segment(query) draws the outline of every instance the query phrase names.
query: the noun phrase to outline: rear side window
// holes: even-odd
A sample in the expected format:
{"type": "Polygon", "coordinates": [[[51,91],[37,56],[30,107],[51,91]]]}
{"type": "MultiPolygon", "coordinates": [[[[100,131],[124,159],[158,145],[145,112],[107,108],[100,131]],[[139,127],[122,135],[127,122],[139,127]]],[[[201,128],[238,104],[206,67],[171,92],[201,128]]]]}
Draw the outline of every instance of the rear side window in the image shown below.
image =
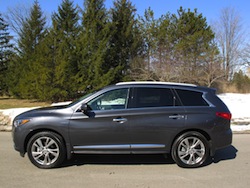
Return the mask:
{"type": "Polygon", "coordinates": [[[176,89],[176,91],[180,98],[184,106],[209,106],[207,102],[204,100],[202,96],[203,94],[202,92],[192,91],[186,90],[176,89]]]}
{"type": "Polygon", "coordinates": [[[175,106],[174,105],[174,97],[171,90],[166,88],[135,88],[135,97],[134,106],[135,108],[154,107],[175,106]]]}

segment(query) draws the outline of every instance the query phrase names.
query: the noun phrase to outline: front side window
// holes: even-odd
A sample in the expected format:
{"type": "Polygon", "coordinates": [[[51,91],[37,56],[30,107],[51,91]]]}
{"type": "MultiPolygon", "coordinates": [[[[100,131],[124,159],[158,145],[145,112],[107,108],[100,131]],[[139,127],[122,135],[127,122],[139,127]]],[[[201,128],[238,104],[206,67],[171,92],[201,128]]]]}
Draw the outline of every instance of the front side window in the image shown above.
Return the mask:
{"type": "Polygon", "coordinates": [[[136,89],[135,105],[134,103],[135,108],[155,107],[159,107],[174,106],[174,97],[170,89],[166,88],[136,88],[136,89]]]}
{"type": "Polygon", "coordinates": [[[125,89],[118,89],[110,91],[107,92],[102,94],[89,102],[88,101],[88,105],[91,109],[92,110],[110,110],[121,109],[125,109],[127,105],[128,95],[129,89],[127,88],[123,88],[125,89]]]}

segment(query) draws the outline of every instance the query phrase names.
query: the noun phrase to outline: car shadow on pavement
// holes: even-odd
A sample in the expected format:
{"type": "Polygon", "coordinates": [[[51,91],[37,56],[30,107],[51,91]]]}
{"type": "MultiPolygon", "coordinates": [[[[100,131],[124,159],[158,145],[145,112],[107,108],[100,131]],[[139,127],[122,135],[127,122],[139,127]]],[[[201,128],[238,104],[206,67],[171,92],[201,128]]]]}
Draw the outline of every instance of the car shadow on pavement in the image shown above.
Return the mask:
{"type": "Polygon", "coordinates": [[[227,160],[231,160],[236,158],[237,156],[237,154],[238,150],[232,145],[230,146],[229,146],[225,148],[218,150],[213,158],[213,163],[219,163],[220,161],[227,160]]]}
{"type": "MultiPolygon", "coordinates": [[[[155,154],[147,155],[137,154],[139,155],[124,155],[116,154],[112,155],[106,154],[100,155],[96,154],[85,154],[83,155],[73,155],[72,159],[69,160],[64,162],[61,166],[61,168],[75,166],[80,166],[90,164],[111,165],[147,165],[168,164],[173,164],[175,163],[171,157],[170,155],[155,154]]],[[[213,158],[203,165],[201,166],[206,166],[211,164],[214,163],[219,163],[220,161],[229,160],[235,159],[237,155],[238,150],[233,146],[229,146],[229,147],[218,150],[213,158]]]]}
{"type": "Polygon", "coordinates": [[[145,155],[140,155],[142,154],[134,155],[122,155],[118,154],[112,155],[107,154],[99,155],[89,154],[85,154],[87,155],[74,155],[71,160],[67,161],[65,161],[61,167],[75,166],[79,166],[89,164],[116,165],[137,165],[164,164],[174,164],[174,162],[170,156],[158,155],[159,154],[145,155]]]}

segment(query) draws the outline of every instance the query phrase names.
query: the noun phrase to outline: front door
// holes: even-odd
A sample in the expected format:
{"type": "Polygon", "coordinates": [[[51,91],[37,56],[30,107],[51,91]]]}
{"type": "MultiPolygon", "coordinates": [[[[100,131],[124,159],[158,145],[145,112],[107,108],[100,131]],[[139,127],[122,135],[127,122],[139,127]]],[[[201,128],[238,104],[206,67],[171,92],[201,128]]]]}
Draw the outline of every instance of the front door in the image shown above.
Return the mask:
{"type": "Polygon", "coordinates": [[[121,153],[129,153],[130,146],[128,143],[129,138],[128,127],[127,115],[126,115],[129,92],[129,88],[122,88],[124,89],[119,89],[108,91],[98,96],[87,103],[89,109],[86,113],[80,112],[75,112],[72,117],[70,123],[70,136],[72,145],[75,153],[114,153],[114,151],[121,153]]]}

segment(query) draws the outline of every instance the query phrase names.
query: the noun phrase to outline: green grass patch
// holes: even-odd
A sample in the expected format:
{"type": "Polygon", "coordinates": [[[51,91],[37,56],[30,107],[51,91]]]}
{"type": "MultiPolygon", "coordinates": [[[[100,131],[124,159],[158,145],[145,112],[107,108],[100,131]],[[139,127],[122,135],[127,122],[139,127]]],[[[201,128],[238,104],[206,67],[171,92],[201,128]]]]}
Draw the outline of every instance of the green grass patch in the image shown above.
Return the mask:
{"type": "Polygon", "coordinates": [[[52,104],[44,102],[39,102],[35,100],[16,99],[12,98],[4,97],[0,97],[0,109],[18,108],[33,107],[40,107],[49,106],[52,104]]]}

